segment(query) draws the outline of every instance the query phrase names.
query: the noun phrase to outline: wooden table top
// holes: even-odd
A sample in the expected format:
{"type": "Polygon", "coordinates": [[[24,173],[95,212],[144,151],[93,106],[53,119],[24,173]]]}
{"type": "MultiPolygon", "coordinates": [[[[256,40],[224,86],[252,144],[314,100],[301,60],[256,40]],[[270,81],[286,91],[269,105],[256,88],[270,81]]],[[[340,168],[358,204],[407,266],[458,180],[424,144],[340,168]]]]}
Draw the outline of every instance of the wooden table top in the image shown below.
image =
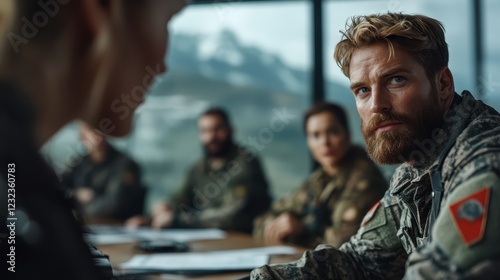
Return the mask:
{"type": "MultiPolygon", "coordinates": [[[[238,233],[228,232],[225,239],[215,240],[206,240],[189,242],[191,248],[191,252],[202,252],[220,250],[242,249],[249,248],[253,248],[265,246],[282,245],[288,245],[296,248],[301,253],[288,256],[272,256],[270,263],[281,263],[294,261],[300,258],[305,248],[288,244],[266,242],[254,239],[249,235],[238,233]]],[[[120,264],[127,261],[137,254],[148,254],[137,247],[137,243],[129,243],[125,244],[103,245],[96,246],[104,253],[108,255],[113,266],[113,268],[118,269],[120,264]]],[[[240,272],[238,273],[231,273],[217,274],[202,276],[191,277],[175,275],[161,275],[151,276],[150,279],[195,279],[199,280],[214,279],[220,280],[231,279],[237,279],[249,275],[249,272],[240,272]]]]}

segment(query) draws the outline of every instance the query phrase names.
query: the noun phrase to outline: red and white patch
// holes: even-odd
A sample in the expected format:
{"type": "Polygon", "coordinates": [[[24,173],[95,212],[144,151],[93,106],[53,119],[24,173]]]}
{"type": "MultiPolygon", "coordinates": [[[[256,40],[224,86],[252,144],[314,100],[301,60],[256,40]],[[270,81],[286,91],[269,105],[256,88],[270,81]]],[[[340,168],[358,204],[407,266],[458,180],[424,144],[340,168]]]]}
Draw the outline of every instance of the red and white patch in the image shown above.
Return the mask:
{"type": "Polygon", "coordinates": [[[378,201],[377,203],[372,206],[368,212],[367,212],[362,221],[361,226],[365,226],[373,217],[374,215],[381,203],[381,201],[378,201]]]}
{"type": "Polygon", "coordinates": [[[468,247],[482,240],[484,233],[487,220],[488,208],[490,191],[490,187],[484,187],[484,188],[456,202],[449,206],[449,210],[451,213],[452,218],[463,240],[468,247]]]}

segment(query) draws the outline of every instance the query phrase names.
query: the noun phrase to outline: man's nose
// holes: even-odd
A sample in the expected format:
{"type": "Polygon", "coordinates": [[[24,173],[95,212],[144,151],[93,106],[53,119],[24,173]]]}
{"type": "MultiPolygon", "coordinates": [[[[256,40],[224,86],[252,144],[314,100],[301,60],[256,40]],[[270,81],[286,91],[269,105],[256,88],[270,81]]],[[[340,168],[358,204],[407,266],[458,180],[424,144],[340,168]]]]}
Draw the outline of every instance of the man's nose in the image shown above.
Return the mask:
{"type": "Polygon", "coordinates": [[[371,108],[370,108],[373,113],[379,113],[388,112],[392,109],[390,93],[386,90],[380,87],[374,87],[376,88],[372,88],[372,93],[371,108]]]}

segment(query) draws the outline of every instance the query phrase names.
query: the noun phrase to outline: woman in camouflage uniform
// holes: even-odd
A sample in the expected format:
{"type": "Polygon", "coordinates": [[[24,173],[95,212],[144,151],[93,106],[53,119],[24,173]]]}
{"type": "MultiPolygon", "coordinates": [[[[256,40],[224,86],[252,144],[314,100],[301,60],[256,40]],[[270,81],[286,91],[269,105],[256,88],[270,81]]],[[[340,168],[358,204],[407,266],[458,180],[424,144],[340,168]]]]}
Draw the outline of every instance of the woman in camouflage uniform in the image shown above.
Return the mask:
{"type": "Polygon", "coordinates": [[[377,167],[369,158],[363,149],[352,144],[345,111],[339,106],[335,104],[322,102],[315,105],[306,112],[304,119],[304,129],[306,134],[308,146],[314,158],[320,165],[299,188],[274,203],[271,210],[254,221],[254,236],[270,241],[290,242],[309,247],[313,247],[321,243],[326,243],[337,246],[348,240],[358,229],[362,218],[369,208],[381,198],[388,186],[386,181],[377,167]]]}

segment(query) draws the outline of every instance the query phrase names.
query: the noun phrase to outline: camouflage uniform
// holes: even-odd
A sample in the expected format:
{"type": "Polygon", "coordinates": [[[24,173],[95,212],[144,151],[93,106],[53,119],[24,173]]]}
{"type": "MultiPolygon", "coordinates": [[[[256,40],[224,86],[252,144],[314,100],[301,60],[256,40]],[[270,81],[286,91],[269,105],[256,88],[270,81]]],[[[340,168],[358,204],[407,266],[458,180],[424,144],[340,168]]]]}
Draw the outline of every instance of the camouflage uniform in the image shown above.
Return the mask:
{"type": "Polygon", "coordinates": [[[259,160],[255,155],[238,146],[233,146],[223,166],[217,169],[211,166],[208,159],[202,159],[191,168],[183,185],[170,201],[170,205],[174,206],[174,227],[212,227],[251,233],[254,218],[268,209],[271,201],[269,194],[267,182],[259,160]]]}
{"type": "Polygon", "coordinates": [[[369,158],[362,148],[353,146],[346,155],[346,159],[340,167],[339,173],[332,177],[327,175],[321,168],[315,171],[300,188],[274,203],[271,210],[254,221],[254,236],[262,239],[266,224],[276,218],[283,213],[288,213],[299,219],[302,225],[302,230],[301,234],[286,241],[309,247],[314,247],[321,243],[327,243],[337,247],[349,239],[358,229],[362,218],[372,205],[382,197],[388,186],[387,182],[376,166],[369,158]]]}
{"type": "Polygon", "coordinates": [[[137,164],[127,156],[115,150],[112,146],[108,145],[106,158],[104,162],[100,163],[94,163],[88,155],[82,158],[79,164],[62,175],[64,183],[72,190],[76,191],[81,187],[86,187],[92,189],[95,194],[94,199],[88,203],[80,206],[82,214],[85,218],[96,219],[109,219],[124,220],[135,215],[142,214],[144,202],[145,189],[142,187],[140,179],[140,170],[137,164]]]}
{"type": "Polygon", "coordinates": [[[300,260],[290,264],[260,267],[252,272],[252,279],[400,279],[404,276],[409,279],[453,279],[464,278],[499,279],[500,248],[497,244],[500,236],[500,129],[500,115],[494,109],[475,99],[467,91],[460,96],[456,93],[452,106],[445,116],[443,127],[432,132],[432,138],[416,143],[421,149],[413,151],[414,165],[402,164],[393,175],[389,190],[381,201],[372,208],[365,217],[358,233],[338,249],[328,246],[320,246],[314,251],[307,251],[300,260]],[[441,174],[444,191],[439,214],[434,224],[430,226],[430,211],[432,203],[432,190],[429,173],[438,164],[441,153],[448,146],[453,146],[444,157],[444,164],[441,174]]]}

